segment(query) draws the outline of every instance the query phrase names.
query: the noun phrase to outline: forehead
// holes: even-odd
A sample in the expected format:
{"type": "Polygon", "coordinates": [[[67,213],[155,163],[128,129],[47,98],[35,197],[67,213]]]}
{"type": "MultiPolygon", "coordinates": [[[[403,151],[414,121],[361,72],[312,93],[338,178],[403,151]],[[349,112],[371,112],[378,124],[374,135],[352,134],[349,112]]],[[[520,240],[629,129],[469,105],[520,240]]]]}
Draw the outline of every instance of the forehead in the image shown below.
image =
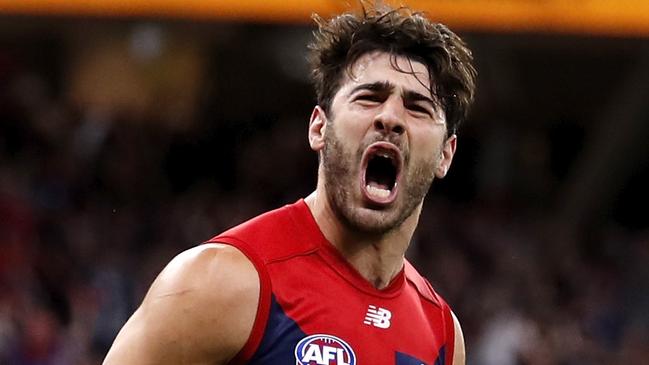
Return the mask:
{"type": "Polygon", "coordinates": [[[428,69],[423,63],[416,61],[404,56],[390,54],[385,52],[372,52],[362,56],[354,63],[349,68],[349,72],[345,72],[343,78],[340,91],[352,88],[358,85],[362,84],[378,82],[388,82],[400,89],[415,91],[427,96],[432,96],[430,90],[430,79],[428,69]]]}

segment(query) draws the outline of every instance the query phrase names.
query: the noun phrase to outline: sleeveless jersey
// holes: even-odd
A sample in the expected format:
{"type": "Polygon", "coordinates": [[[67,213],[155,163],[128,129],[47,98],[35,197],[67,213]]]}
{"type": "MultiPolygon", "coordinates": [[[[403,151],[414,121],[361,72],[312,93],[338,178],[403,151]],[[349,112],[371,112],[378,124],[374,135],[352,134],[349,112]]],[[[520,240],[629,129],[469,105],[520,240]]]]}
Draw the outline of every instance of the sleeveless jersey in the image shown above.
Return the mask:
{"type": "Polygon", "coordinates": [[[454,345],[454,324],[449,307],[424,278],[406,261],[402,270],[385,289],[378,290],[360,275],[324,237],[304,200],[300,200],[294,204],[266,213],[212,238],[208,242],[229,244],[237,248],[249,258],[258,272],[260,280],[260,299],[252,332],[248,341],[232,363],[275,365],[395,365],[448,365],[452,364],[454,345]]]}

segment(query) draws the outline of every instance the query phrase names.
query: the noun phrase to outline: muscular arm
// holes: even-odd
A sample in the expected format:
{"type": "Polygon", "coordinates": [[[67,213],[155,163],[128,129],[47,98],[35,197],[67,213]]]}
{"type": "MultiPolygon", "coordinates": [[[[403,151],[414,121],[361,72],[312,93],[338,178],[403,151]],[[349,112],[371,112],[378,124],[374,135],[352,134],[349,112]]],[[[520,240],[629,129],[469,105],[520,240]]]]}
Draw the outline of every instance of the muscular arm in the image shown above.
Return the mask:
{"type": "Polygon", "coordinates": [[[451,313],[453,318],[454,324],[455,333],[454,352],[453,360],[452,365],[465,365],[465,347],[463,333],[461,327],[457,318],[454,313],[451,313]]]}
{"type": "Polygon", "coordinates": [[[172,260],[155,280],[140,306],[120,331],[104,361],[104,365],[185,364],[225,364],[237,354],[249,337],[253,324],[259,299],[259,278],[253,265],[239,250],[226,245],[211,244],[198,246],[182,253],[172,260]]]}

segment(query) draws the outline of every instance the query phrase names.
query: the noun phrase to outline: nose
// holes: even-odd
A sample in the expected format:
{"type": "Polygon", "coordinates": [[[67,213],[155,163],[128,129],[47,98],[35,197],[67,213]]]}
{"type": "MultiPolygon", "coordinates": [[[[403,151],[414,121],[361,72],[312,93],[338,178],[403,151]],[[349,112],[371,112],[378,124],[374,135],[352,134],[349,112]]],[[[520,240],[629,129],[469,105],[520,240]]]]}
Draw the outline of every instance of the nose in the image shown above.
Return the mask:
{"type": "Polygon", "coordinates": [[[395,98],[392,100],[387,100],[378,114],[374,117],[374,129],[386,135],[394,134],[399,135],[403,134],[405,130],[403,119],[404,106],[399,98],[395,98]]]}

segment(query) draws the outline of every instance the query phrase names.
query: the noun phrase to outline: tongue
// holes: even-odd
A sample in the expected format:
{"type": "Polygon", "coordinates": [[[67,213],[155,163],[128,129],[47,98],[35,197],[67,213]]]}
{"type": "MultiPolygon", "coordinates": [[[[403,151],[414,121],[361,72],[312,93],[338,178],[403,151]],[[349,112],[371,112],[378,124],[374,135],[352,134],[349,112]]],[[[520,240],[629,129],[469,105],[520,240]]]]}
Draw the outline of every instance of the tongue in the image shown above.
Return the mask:
{"type": "Polygon", "coordinates": [[[381,183],[376,181],[370,181],[367,183],[368,187],[371,187],[389,191],[390,189],[390,187],[386,184],[381,183]]]}
{"type": "Polygon", "coordinates": [[[388,186],[377,182],[372,181],[367,184],[366,188],[368,193],[373,196],[379,198],[387,198],[390,194],[390,190],[388,186]]]}

